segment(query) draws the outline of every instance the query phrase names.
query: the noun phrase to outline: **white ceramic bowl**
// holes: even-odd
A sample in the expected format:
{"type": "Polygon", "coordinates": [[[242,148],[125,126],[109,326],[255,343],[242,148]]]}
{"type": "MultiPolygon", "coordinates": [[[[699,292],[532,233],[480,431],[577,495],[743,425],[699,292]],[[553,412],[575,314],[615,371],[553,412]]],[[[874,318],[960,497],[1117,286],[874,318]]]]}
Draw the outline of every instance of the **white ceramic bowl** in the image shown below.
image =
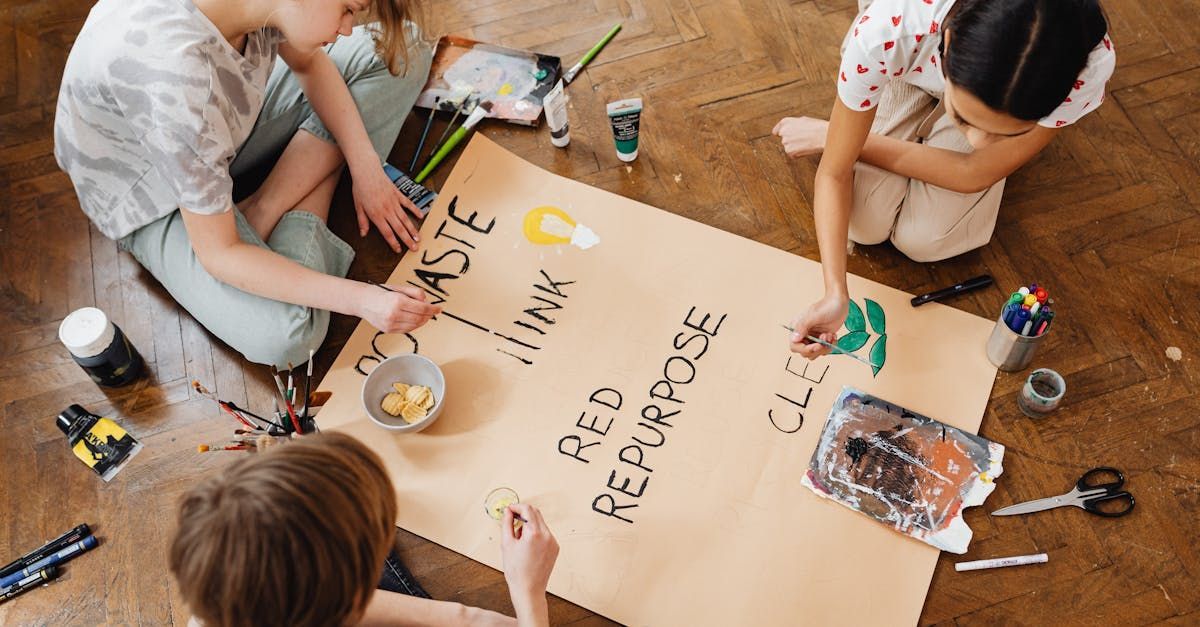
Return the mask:
{"type": "Polygon", "coordinates": [[[440,414],[444,403],[445,381],[442,371],[433,361],[419,354],[409,353],[391,357],[378,364],[367,377],[363,384],[362,393],[362,401],[365,411],[374,423],[388,430],[399,432],[419,432],[434,422],[440,414]],[[434,405],[425,418],[416,423],[408,424],[403,418],[386,413],[381,407],[384,397],[393,390],[392,384],[397,382],[430,387],[435,401],[434,405]]]}

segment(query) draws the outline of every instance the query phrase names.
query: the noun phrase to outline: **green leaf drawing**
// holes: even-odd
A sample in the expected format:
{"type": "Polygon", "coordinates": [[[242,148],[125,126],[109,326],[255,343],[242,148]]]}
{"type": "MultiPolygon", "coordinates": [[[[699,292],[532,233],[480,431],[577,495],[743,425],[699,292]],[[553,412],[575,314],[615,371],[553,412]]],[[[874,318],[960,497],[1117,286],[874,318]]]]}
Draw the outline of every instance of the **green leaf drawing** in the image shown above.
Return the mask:
{"type": "Polygon", "coordinates": [[[865,331],[865,322],[862,310],[859,307],[853,300],[849,300],[849,310],[844,324],[847,330],[852,333],[865,331]]]}
{"type": "Polygon", "coordinates": [[[869,359],[872,363],[873,376],[877,376],[879,372],[882,368],[886,360],[886,335],[880,335],[870,350],[869,355],[869,359]]]}
{"type": "Polygon", "coordinates": [[[885,321],[885,315],[881,305],[870,299],[865,299],[867,317],[870,323],[871,329],[877,334],[882,335],[886,334],[885,321]]]}
{"type": "Polygon", "coordinates": [[[836,343],[839,348],[846,352],[852,352],[857,350],[866,344],[871,335],[865,331],[860,330],[858,331],[853,331],[839,338],[836,343]]]}

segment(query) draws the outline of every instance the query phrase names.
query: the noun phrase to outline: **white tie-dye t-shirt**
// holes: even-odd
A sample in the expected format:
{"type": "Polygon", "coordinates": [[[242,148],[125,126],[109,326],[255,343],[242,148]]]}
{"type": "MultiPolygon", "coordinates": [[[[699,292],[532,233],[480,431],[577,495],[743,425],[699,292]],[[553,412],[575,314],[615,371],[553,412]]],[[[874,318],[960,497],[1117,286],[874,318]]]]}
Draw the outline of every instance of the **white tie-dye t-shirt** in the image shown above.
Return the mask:
{"type": "Polygon", "coordinates": [[[69,55],[60,88],[55,121],[55,154],[59,165],[71,178],[83,210],[104,234],[117,240],[181,207],[202,214],[220,214],[232,208],[232,182],[228,167],[242,143],[247,139],[262,108],[266,87],[282,36],[276,29],[266,28],[250,33],[243,52],[236,51],[206,16],[189,0],[99,0],[91,11],[69,55]]]}
{"type": "MultiPolygon", "coordinates": [[[[855,19],[843,42],[842,59],[837,82],[840,100],[850,109],[860,111],[871,109],[878,104],[882,88],[890,81],[897,80],[909,83],[940,98],[944,93],[945,83],[939,50],[943,21],[956,0],[876,0],[855,19]]],[[[1104,99],[1104,88],[1115,67],[1115,53],[1110,39],[1107,35],[1091,52],[1069,95],[1058,108],[1038,122],[1040,126],[1055,128],[1072,124],[1100,105],[1104,99]]]]}

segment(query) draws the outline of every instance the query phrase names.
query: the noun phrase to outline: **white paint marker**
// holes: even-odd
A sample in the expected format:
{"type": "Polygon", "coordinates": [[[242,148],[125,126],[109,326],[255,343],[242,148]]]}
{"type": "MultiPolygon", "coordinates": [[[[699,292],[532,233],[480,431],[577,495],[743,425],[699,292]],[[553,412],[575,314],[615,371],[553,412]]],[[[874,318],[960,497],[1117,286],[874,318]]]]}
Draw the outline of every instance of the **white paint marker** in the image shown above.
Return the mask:
{"type": "Polygon", "coordinates": [[[1024,565],[1048,562],[1048,556],[1045,552],[1040,554],[991,559],[956,563],[955,570],[959,572],[1003,567],[1024,565]]]}

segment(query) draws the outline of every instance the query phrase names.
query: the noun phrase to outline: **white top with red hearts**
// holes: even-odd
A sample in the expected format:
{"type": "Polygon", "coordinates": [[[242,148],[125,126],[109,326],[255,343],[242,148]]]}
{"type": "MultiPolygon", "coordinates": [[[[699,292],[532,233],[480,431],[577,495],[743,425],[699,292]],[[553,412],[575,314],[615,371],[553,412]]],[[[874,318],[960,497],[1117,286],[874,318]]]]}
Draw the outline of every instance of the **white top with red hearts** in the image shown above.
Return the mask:
{"type": "MultiPolygon", "coordinates": [[[[853,21],[844,41],[838,81],[838,96],[848,108],[858,111],[869,110],[878,103],[883,86],[893,80],[900,80],[914,85],[938,97],[944,93],[945,85],[938,48],[943,20],[954,4],[954,0],[876,0],[853,21]]],[[[1092,51],[1071,92],[1059,107],[1038,122],[1042,126],[1053,128],[1072,124],[1100,105],[1104,99],[1104,87],[1115,67],[1115,50],[1108,35],[1092,51]]]]}

